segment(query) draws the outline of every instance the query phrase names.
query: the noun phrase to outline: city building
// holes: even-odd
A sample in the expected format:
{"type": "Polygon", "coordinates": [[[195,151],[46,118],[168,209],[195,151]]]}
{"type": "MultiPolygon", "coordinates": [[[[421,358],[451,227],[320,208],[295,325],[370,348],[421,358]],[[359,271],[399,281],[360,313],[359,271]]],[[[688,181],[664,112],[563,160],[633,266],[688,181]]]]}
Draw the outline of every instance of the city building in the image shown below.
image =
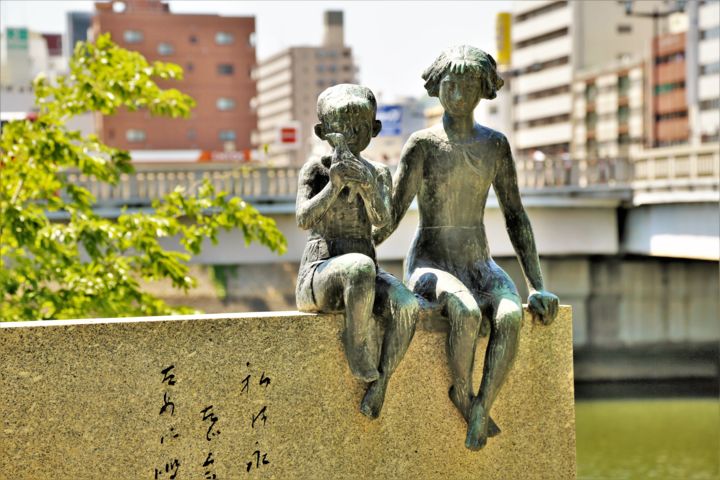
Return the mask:
{"type": "Polygon", "coordinates": [[[371,140],[370,144],[363,153],[367,158],[387,164],[394,165],[399,162],[402,149],[410,135],[414,132],[425,128],[425,112],[429,97],[425,99],[405,98],[391,104],[382,104],[378,105],[377,119],[381,121],[383,125],[380,134],[371,140]]]}
{"type": "Polygon", "coordinates": [[[686,42],[687,32],[677,32],[659,36],[654,39],[653,60],[654,70],[651,81],[653,95],[652,112],[653,121],[651,134],[652,146],[659,147],[687,143],[690,137],[691,132],[688,114],[688,95],[687,88],[690,78],[686,74],[686,42]]]}
{"type": "MultiPolygon", "coordinates": [[[[62,54],[62,35],[35,32],[23,27],[7,27],[0,35],[0,122],[4,122],[33,117],[37,111],[32,83],[37,76],[42,73],[52,82],[60,75],[67,73],[67,59],[62,54]]],[[[85,134],[94,132],[91,114],[71,118],[67,125],[73,129],[77,129],[85,134]]]]}
{"type": "Polygon", "coordinates": [[[643,147],[646,139],[645,125],[646,111],[646,86],[645,65],[641,57],[612,62],[604,66],[585,70],[576,74],[573,86],[572,138],[571,153],[573,160],[597,159],[601,158],[614,159],[619,157],[626,158],[643,147]]]}
{"type": "Polygon", "coordinates": [[[256,116],[250,101],[256,95],[255,82],[251,75],[256,60],[255,49],[255,17],[226,17],[215,15],[180,15],[171,13],[168,5],[157,0],[126,0],[97,4],[92,29],[94,35],[108,32],[121,47],[140,52],[150,61],[164,61],[180,65],[184,71],[184,79],[180,81],[163,81],[158,83],[165,88],[176,88],[194,98],[197,103],[189,119],[176,119],[152,117],[146,112],[120,112],[116,115],[98,118],[98,133],[103,141],[115,147],[131,150],[171,150],[198,149],[208,151],[245,151],[251,148],[250,134],[256,127],[256,116]]]}
{"type": "Polygon", "coordinates": [[[316,106],[318,94],[332,85],[343,83],[356,83],[357,69],[353,60],[352,49],[344,44],[343,11],[326,11],[324,17],[324,38],[321,46],[297,46],[283,50],[260,62],[254,72],[254,77],[257,81],[257,96],[255,102],[257,107],[258,127],[253,139],[253,144],[266,154],[266,160],[276,165],[301,165],[318,145],[313,132],[313,126],[317,123],[316,106]]]}
{"type": "Polygon", "coordinates": [[[698,89],[699,111],[699,132],[702,142],[720,142],[720,1],[704,1],[699,7],[698,23],[699,45],[698,59],[699,63],[699,82],[698,89]]]}
{"type": "MultiPolygon", "coordinates": [[[[548,0],[514,2],[512,31],[513,47],[512,51],[514,123],[514,148],[519,155],[528,155],[538,150],[550,155],[561,155],[569,152],[573,137],[572,119],[573,97],[572,86],[576,73],[589,68],[632,57],[649,51],[653,25],[645,19],[626,16],[623,3],[595,0],[576,2],[548,0]]],[[[662,8],[663,1],[643,1],[643,9],[662,8]]]]}
{"type": "Polygon", "coordinates": [[[64,43],[64,56],[69,57],[73,54],[74,48],[77,42],[88,40],[88,34],[92,26],[92,20],[93,14],[89,12],[68,12],[66,16],[66,33],[64,43]]]}
{"type": "Polygon", "coordinates": [[[52,81],[59,74],[64,73],[67,69],[67,62],[62,53],[62,36],[57,34],[46,34],[32,31],[24,27],[7,27],[4,32],[0,32],[0,85],[20,91],[25,91],[31,88],[32,82],[38,74],[43,73],[52,81]]]}

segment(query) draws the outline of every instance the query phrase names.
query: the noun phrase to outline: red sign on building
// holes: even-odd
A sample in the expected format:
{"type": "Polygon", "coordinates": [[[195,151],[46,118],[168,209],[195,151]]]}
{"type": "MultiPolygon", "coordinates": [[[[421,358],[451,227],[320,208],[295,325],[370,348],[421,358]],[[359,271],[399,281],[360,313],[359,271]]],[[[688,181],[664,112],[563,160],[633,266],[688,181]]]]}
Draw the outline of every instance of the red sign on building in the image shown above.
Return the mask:
{"type": "Polygon", "coordinates": [[[283,127],[280,131],[280,140],[282,144],[295,144],[297,141],[297,129],[293,127],[283,127]]]}

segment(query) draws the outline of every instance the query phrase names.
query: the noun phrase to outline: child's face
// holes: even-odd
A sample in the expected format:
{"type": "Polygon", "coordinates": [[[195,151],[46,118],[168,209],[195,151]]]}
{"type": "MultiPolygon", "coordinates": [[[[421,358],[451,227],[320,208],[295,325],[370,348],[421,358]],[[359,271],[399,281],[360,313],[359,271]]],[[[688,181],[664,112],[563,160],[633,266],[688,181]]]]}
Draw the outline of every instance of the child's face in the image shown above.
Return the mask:
{"type": "Polygon", "coordinates": [[[469,73],[461,74],[449,72],[443,77],[440,83],[439,96],[440,101],[445,111],[452,115],[462,115],[472,113],[478,104],[481,98],[481,83],[476,75],[469,73]]]}
{"type": "Polygon", "coordinates": [[[340,133],[344,136],[351,152],[356,155],[365,149],[369,144],[373,135],[373,129],[375,120],[371,112],[359,111],[361,112],[343,112],[323,121],[323,126],[326,133],[340,133]]]}

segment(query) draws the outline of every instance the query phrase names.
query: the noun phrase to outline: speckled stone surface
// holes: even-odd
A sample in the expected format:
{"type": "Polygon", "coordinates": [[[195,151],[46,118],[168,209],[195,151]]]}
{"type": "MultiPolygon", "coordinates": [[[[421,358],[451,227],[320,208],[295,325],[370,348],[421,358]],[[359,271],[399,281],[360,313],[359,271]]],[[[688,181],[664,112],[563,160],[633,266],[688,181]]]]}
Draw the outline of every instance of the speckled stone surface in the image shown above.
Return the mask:
{"type": "MultiPolygon", "coordinates": [[[[419,331],[390,385],[382,416],[373,422],[358,412],[363,386],[349,375],[339,337],[341,317],[304,315],[295,312],[144,319],[38,322],[0,325],[0,401],[3,427],[0,431],[0,479],[167,479],[176,471],[178,479],[226,479],[249,478],[305,479],[399,478],[404,479],[566,479],[575,478],[575,450],[571,316],[570,307],[563,307],[556,322],[549,327],[533,324],[526,313],[519,354],[512,376],[501,392],[492,413],[502,432],[477,453],[464,448],[465,424],[448,399],[449,372],[445,361],[444,334],[419,331]],[[169,407],[160,415],[165,400],[175,404],[172,416],[169,407]],[[161,371],[172,364],[167,380],[161,371]]],[[[485,338],[478,347],[478,362],[482,362],[485,338]]]]}

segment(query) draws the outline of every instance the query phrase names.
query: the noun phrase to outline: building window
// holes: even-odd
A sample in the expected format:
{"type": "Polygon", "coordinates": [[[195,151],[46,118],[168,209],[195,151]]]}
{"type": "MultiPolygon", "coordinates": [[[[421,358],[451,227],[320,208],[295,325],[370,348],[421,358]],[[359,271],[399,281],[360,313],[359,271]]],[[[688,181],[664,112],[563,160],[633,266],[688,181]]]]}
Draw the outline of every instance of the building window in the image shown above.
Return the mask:
{"type": "Polygon", "coordinates": [[[133,30],[125,30],[123,33],[123,38],[126,43],[139,43],[143,41],[143,34],[141,31],[133,30]]]}
{"type": "Polygon", "coordinates": [[[319,73],[321,73],[325,71],[325,66],[321,64],[318,64],[316,67],[316,71],[319,73]]]}
{"type": "Polygon", "coordinates": [[[217,99],[216,104],[218,110],[225,111],[233,110],[235,107],[236,103],[233,99],[225,97],[221,97],[217,99]]]}
{"type": "Polygon", "coordinates": [[[130,129],[126,131],[126,138],[128,142],[143,142],[146,138],[146,134],[144,130],[136,129],[130,129]]]}
{"type": "Polygon", "coordinates": [[[539,44],[544,43],[553,39],[559,38],[568,35],[569,29],[566,27],[557,30],[524,40],[516,43],[514,47],[516,49],[520,49],[539,44]]]}
{"type": "Polygon", "coordinates": [[[233,34],[226,32],[217,32],[215,36],[215,40],[216,44],[221,45],[228,45],[234,43],[234,38],[233,34]]]}
{"type": "Polygon", "coordinates": [[[568,1],[558,1],[541,7],[519,15],[515,15],[514,19],[513,19],[515,23],[519,23],[544,14],[552,11],[558,9],[563,8],[567,5],[568,1]]]}
{"type": "Polygon", "coordinates": [[[617,25],[617,33],[620,34],[631,34],[632,32],[632,25],[630,24],[621,24],[617,25]]]}
{"type": "Polygon", "coordinates": [[[158,54],[163,56],[172,55],[174,52],[174,48],[171,43],[164,42],[162,42],[158,44],[157,49],[158,54]]]}
{"type": "Polygon", "coordinates": [[[186,136],[188,140],[194,140],[197,138],[197,134],[196,130],[192,128],[187,130],[186,136]]]}
{"type": "Polygon", "coordinates": [[[629,119],[630,114],[630,110],[628,106],[620,106],[617,113],[619,122],[622,123],[627,123],[629,119]]]}
{"type": "Polygon", "coordinates": [[[589,84],[591,85],[587,85],[585,93],[585,98],[587,102],[594,102],[597,96],[598,92],[598,88],[593,84],[589,84]]]}
{"type": "Polygon", "coordinates": [[[700,35],[700,40],[716,38],[720,36],[720,26],[718,26],[705,30],[703,30],[700,35]]]}
{"type": "Polygon", "coordinates": [[[720,98],[714,98],[716,99],[705,100],[701,102],[700,103],[700,109],[703,110],[707,110],[716,109],[720,108],[720,98]]]}
{"type": "Polygon", "coordinates": [[[232,64],[218,64],[217,69],[219,75],[233,75],[234,73],[234,65],[232,64]]]}
{"type": "Polygon", "coordinates": [[[317,80],[316,85],[319,87],[324,87],[325,83],[323,80],[317,80]]]}
{"type": "Polygon", "coordinates": [[[681,82],[669,83],[664,84],[656,85],[654,91],[655,95],[659,95],[671,92],[675,90],[685,88],[685,81],[681,82]]]}
{"type": "Polygon", "coordinates": [[[189,42],[192,44],[196,44],[198,40],[197,39],[196,35],[190,35],[189,38],[189,42]]]}
{"type": "Polygon", "coordinates": [[[219,133],[219,139],[222,141],[233,141],[236,139],[236,135],[235,131],[231,130],[221,130],[219,133]]]}
{"type": "Polygon", "coordinates": [[[716,63],[706,65],[702,65],[700,69],[700,74],[703,75],[711,74],[720,72],[720,62],[716,62],[716,63]]]}
{"type": "Polygon", "coordinates": [[[188,72],[192,72],[194,69],[194,64],[192,62],[188,62],[186,65],[186,69],[188,72]]]}
{"type": "Polygon", "coordinates": [[[337,70],[337,69],[336,65],[330,65],[327,67],[329,72],[336,72],[337,70]]]}
{"type": "Polygon", "coordinates": [[[619,95],[622,96],[628,95],[627,94],[631,84],[630,79],[628,76],[623,76],[618,78],[618,85],[619,95]]]}

